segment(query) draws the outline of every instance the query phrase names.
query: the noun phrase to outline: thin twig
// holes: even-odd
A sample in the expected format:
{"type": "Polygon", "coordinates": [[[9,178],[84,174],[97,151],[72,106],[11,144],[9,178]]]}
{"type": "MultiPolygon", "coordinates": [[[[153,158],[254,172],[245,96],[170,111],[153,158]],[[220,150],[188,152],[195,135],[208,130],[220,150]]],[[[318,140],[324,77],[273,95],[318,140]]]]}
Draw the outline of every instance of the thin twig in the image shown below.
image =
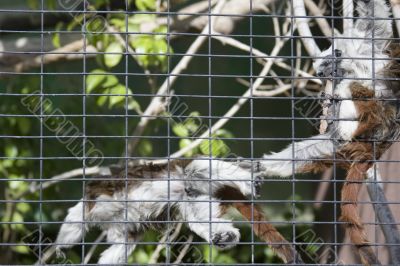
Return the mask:
{"type": "Polygon", "coordinates": [[[394,16],[397,30],[397,31],[400,35],[400,0],[391,0],[392,9],[393,15],[394,16]]]}
{"type": "Polygon", "coordinates": [[[190,246],[193,241],[194,235],[192,234],[190,234],[184,246],[181,250],[179,254],[173,264],[175,265],[179,265],[182,261],[183,259],[186,255],[189,250],[190,246]]]}
{"type": "Polygon", "coordinates": [[[33,58],[30,58],[14,65],[14,71],[19,73],[27,70],[28,69],[41,66],[41,64],[48,64],[56,62],[62,60],[73,60],[82,59],[83,57],[87,57],[96,56],[93,53],[97,51],[97,49],[91,45],[87,45],[85,51],[80,54],[74,54],[72,53],[82,51],[84,44],[83,40],[81,39],[68,44],[64,46],[54,50],[47,52],[44,56],[40,55],[33,58]]]}
{"type": "Polygon", "coordinates": [[[107,231],[103,231],[96,239],[94,243],[91,247],[84,259],[84,264],[88,264],[96,249],[99,243],[103,241],[103,240],[106,236],[107,235],[107,231]]]}
{"type": "Polygon", "coordinates": [[[397,227],[397,223],[388,205],[388,200],[387,200],[382,187],[380,185],[381,180],[379,172],[375,167],[370,168],[367,174],[368,179],[367,188],[371,201],[374,202],[373,206],[378,220],[383,233],[385,237],[391,259],[392,265],[400,265],[400,235],[399,231],[397,227]]]}
{"type": "Polygon", "coordinates": [[[175,228],[173,233],[170,235],[166,234],[160,239],[159,243],[156,248],[148,262],[148,264],[153,264],[157,263],[157,262],[162,250],[165,248],[166,244],[165,244],[168,239],[169,239],[169,242],[171,242],[175,240],[178,237],[183,225],[182,223],[178,223],[175,228]]]}
{"type": "MultiPolygon", "coordinates": [[[[156,115],[163,111],[163,98],[168,96],[168,90],[174,83],[177,79],[180,73],[187,68],[188,64],[192,60],[193,56],[208,38],[207,34],[209,34],[209,24],[207,24],[201,33],[191,45],[184,56],[175,67],[170,74],[165,80],[152,100],[144,112],[141,118],[132,135],[133,136],[138,136],[142,135],[144,131],[151,119],[151,117],[156,115]]],[[[128,147],[126,152],[128,156],[133,154],[133,152],[137,145],[140,139],[138,138],[133,138],[128,142],[128,147]]],[[[221,0],[217,5],[212,12],[214,14],[218,14],[225,3],[225,0],[221,0]]],[[[212,26],[215,16],[213,16],[210,22],[212,26]]],[[[125,152],[122,156],[125,157],[125,152]]]]}
{"type": "Polygon", "coordinates": [[[321,208],[329,190],[330,183],[329,180],[331,180],[333,175],[333,169],[332,167],[328,169],[322,174],[321,181],[318,186],[317,192],[315,197],[313,207],[317,210],[321,208]]]}
{"type": "MultiPolygon", "coordinates": [[[[210,129],[205,131],[200,137],[191,143],[187,146],[171,155],[169,158],[178,158],[200,145],[204,140],[221,128],[235,115],[254,93],[257,93],[257,88],[261,85],[271,68],[273,64],[273,59],[269,58],[269,60],[264,67],[260,73],[259,76],[254,83],[252,88],[249,88],[242,96],[228,111],[224,116],[213,125],[210,129]]],[[[271,57],[276,57],[288,39],[286,38],[277,42],[274,48],[271,53],[271,57]]],[[[156,163],[165,163],[165,160],[160,160],[156,163]]],[[[282,92],[279,91],[272,95],[276,95],[282,92]]]]}
{"type": "MultiPolygon", "coordinates": [[[[271,55],[269,55],[255,48],[251,48],[250,46],[230,37],[217,35],[213,35],[212,38],[218,40],[223,44],[226,44],[241,50],[252,53],[252,55],[259,57],[263,60],[267,62],[271,61],[271,55]]],[[[307,78],[308,80],[316,83],[322,85],[322,84],[321,80],[316,78],[312,75],[304,71],[300,70],[295,70],[295,73],[302,76],[303,77],[307,78]]],[[[279,60],[274,58],[273,63],[277,66],[283,69],[291,71],[291,66],[279,60]]]]}
{"type": "MultiPolygon", "coordinates": [[[[306,0],[304,1],[306,8],[310,11],[311,15],[316,16],[315,20],[323,34],[328,37],[332,37],[332,29],[330,25],[327,20],[328,19],[323,18],[324,15],[319,7],[311,0],[306,0]]],[[[331,41],[331,38],[329,38],[327,39],[331,41]]]]}

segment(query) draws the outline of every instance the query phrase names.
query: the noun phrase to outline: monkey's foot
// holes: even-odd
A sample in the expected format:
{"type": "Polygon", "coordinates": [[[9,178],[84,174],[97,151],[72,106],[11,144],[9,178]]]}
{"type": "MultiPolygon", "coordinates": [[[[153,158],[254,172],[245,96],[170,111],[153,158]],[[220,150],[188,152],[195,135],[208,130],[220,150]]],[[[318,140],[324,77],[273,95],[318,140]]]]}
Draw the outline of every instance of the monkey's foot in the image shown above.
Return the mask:
{"type": "Polygon", "coordinates": [[[263,182],[263,180],[262,176],[258,176],[254,178],[254,190],[255,196],[254,194],[255,198],[256,198],[260,197],[261,193],[261,189],[263,182]]]}
{"type": "Polygon", "coordinates": [[[220,232],[212,234],[211,243],[220,249],[225,249],[230,248],[234,246],[239,242],[240,236],[239,231],[227,231],[223,232],[220,232]]]}

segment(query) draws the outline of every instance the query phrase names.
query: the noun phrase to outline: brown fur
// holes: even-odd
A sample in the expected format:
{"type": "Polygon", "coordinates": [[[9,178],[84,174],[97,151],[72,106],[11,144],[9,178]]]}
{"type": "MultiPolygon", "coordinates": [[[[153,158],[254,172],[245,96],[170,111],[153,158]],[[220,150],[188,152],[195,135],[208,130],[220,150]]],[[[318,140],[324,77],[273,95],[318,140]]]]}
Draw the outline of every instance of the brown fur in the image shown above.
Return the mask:
{"type": "Polygon", "coordinates": [[[289,264],[294,263],[302,263],[300,256],[296,252],[295,248],[277,231],[275,227],[267,222],[267,219],[261,207],[255,203],[245,202],[249,200],[236,189],[227,186],[217,192],[217,198],[223,200],[238,201],[233,203],[225,203],[226,210],[228,207],[232,207],[238,210],[244,218],[253,223],[253,228],[256,235],[271,246],[277,254],[284,262],[289,264]]]}
{"type": "MultiPolygon", "coordinates": [[[[390,147],[392,143],[389,139],[397,139],[400,134],[400,127],[397,121],[397,110],[393,102],[386,101],[375,97],[374,91],[361,85],[360,83],[354,82],[351,86],[352,97],[359,115],[358,120],[359,126],[353,136],[353,141],[339,147],[335,155],[335,165],[347,170],[346,183],[343,185],[342,192],[341,220],[346,223],[345,226],[351,240],[357,247],[363,263],[366,265],[380,264],[368,242],[365,231],[357,210],[357,200],[359,191],[365,178],[366,172],[373,164],[374,160],[379,159],[386,150],[390,147]]],[[[307,172],[320,172],[334,164],[333,158],[325,158],[325,160],[314,162],[301,170],[307,172]]],[[[400,79],[400,67],[399,60],[392,60],[385,70],[385,76],[389,78],[396,79],[400,79]]],[[[400,87],[398,81],[389,81],[388,86],[395,94],[399,92],[400,87]]],[[[400,57],[400,45],[392,46],[390,53],[392,57],[400,57]]]]}
{"type": "Polygon", "coordinates": [[[157,165],[151,163],[129,166],[125,171],[125,167],[113,168],[113,176],[105,176],[97,177],[90,181],[86,185],[85,192],[88,203],[89,210],[93,208],[96,199],[101,195],[106,195],[111,196],[115,193],[123,191],[125,188],[130,189],[136,186],[142,181],[154,179],[159,179],[167,176],[168,171],[174,171],[178,168],[184,168],[193,161],[191,160],[174,160],[169,163],[157,165]]]}

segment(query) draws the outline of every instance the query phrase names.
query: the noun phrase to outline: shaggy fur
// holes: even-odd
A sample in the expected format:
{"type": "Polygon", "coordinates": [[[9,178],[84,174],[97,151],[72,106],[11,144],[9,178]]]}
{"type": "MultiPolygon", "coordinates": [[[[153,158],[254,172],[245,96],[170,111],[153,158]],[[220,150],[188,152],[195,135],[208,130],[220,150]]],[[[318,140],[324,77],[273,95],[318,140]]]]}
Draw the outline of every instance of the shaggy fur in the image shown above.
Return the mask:
{"type": "Polygon", "coordinates": [[[357,0],[357,11],[360,17],[356,22],[351,36],[365,39],[344,39],[336,38],[332,47],[322,53],[319,59],[315,60],[314,67],[319,76],[334,80],[334,95],[326,96],[331,99],[329,124],[327,133],[312,137],[308,139],[291,145],[278,153],[264,156],[262,164],[265,169],[264,175],[286,177],[298,173],[319,172],[333,165],[342,167],[347,170],[346,181],[342,189],[342,213],[341,220],[347,222],[345,226],[352,242],[356,245],[364,265],[379,264],[369,244],[357,211],[357,196],[367,171],[380,156],[386,151],[393,141],[398,139],[400,134],[399,117],[396,103],[393,99],[399,90],[398,82],[400,66],[398,60],[390,58],[399,56],[399,46],[389,46],[385,38],[393,37],[391,21],[386,19],[390,16],[389,8],[384,0],[357,0]],[[380,39],[371,41],[372,37],[380,39]]]}
{"type": "Polygon", "coordinates": [[[116,264],[125,263],[126,259],[135,248],[135,241],[139,241],[144,232],[150,229],[162,231],[169,222],[174,221],[186,222],[190,230],[207,241],[220,248],[226,248],[234,246],[240,239],[239,230],[233,226],[232,221],[222,217],[225,213],[228,207],[235,207],[250,221],[265,222],[256,225],[256,234],[268,242],[272,246],[285,262],[301,262],[300,258],[288,242],[270,225],[266,223],[261,208],[244,202],[252,198],[257,197],[260,185],[260,177],[253,176],[253,166],[244,162],[238,164],[221,161],[200,158],[195,160],[176,160],[164,165],[143,164],[130,167],[126,170],[122,168],[113,170],[113,175],[99,177],[87,183],[84,199],[75,206],[70,208],[56,240],[57,248],[67,248],[80,243],[83,236],[92,226],[96,226],[107,232],[107,242],[112,245],[102,253],[98,264],[116,264]],[[230,203],[223,202],[219,200],[229,200],[230,203]]]}

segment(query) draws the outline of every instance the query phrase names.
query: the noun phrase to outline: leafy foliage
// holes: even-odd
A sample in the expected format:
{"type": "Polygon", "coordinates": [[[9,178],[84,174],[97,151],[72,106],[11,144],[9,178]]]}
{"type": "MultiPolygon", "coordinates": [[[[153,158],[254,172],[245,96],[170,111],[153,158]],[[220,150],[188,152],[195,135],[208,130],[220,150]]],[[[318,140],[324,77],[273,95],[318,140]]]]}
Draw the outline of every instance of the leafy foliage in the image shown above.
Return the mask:
{"type": "MultiPolygon", "coordinates": [[[[0,114],[10,114],[0,120],[1,136],[21,136],[21,138],[0,137],[0,177],[9,180],[0,190],[8,202],[0,207],[1,224],[0,237],[7,242],[18,242],[16,246],[8,248],[4,254],[10,255],[14,263],[33,264],[37,259],[34,253],[23,241],[24,237],[38,228],[37,224],[47,221],[61,222],[72,203],[38,204],[38,200],[78,200],[82,195],[82,181],[66,181],[49,187],[41,191],[35,190],[44,180],[61,173],[82,166],[82,149],[77,157],[61,143],[66,139],[47,128],[44,124],[55,125],[65,118],[81,133],[85,127],[86,139],[96,136],[123,136],[135,128],[149,97],[139,97],[138,95],[152,94],[158,85],[152,74],[166,73],[171,67],[171,56],[175,52],[167,36],[167,25],[158,23],[160,16],[151,12],[159,10],[160,0],[133,0],[128,2],[130,10],[144,12],[125,14],[117,1],[99,0],[90,2],[86,8],[91,11],[102,10],[122,11],[106,13],[72,13],[69,21],[61,20],[51,27],[52,45],[56,48],[63,47],[63,34],[84,31],[89,45],[95,47],[97,52],[94,60],[87,60],[84,70],[81,62],[60,62],[46,67],[47,72],[85,72],[83,79],[48,75],[22,75],[0,83],[1,90],[17,94],[22,93],[21,97],[0,98],[0,114]],[[47,97],[31,96],[31,104],[41,109],[30,113],[22,103],[22,97],[38,91],[47,92],[47,97]],[[140,72],[142,77],[147,74],[145,82],[127,70],[126,66],[140,72]],[[126,112],[129,119],[128,125],[117,118],[126,112]],[[110,28],[123,33],[118,36],[110,32],[110,28]],[[68,94],[79,95],[84,92],[84,97],[73,97],[68,94]],[[112,118],[103,118],[104,113],[112,118]],[[83,111],[87,116],[83,120],[83,111]],[[93,121],[93,117],[102,119],[93,121]]],[[[144,135],[166,136],[165,128],[170,124],[174,136],[179,139],[173,148],[179,150],[189,146],[205,132],[209,131],[208,124],[201,117],[201,112],[195,108],[183,120],[176,121],[173,113],[163,112],[162,117],[152,120],[144,135]]],[[[251,259],[251,247],[242,244],[230,251],[220,251],[208,245],[193,245],[183,262],[211,263],[248,263],[251,259]]],[[[220,129],[213,133],[209,139],[204,139],[199,146],[188,151],[186,157],[201,155],[220,157],[230,156],[233,134],[225,129],[220,129]]],[[[109,157],[119,156],[125,147],[125,140],[106,138],[92,138],[96,145],[109,157]]],[[[163,156],[165,152],[154,137],[142,138],[135,151],[135,156],[163,156]]],[[[140,245],[131,257],[129,261],[146,265],[155,249],[155,245],[140,245]]],[[[255,262],[278,262],[276,257],[266,245],[255,245],[255,262]]],[[[60,226],[49,223],[40,225],[45,237],[53,241],[60,226]]],[[[280,214],[269,212],[272,219],[283,219],[291,218],[293,206],[286,206],[280,214]]],[[[311,221],[313,217],[305,206],[296,206],[297,218],[311,221]]],[[[66,255],[73,263],[81,262],[81,247],[75,247],[66,255]]],[[[253,241],[250,228],[243,225],[241,229],[244,242],[253,241]]],[[[52,10],[61,8],[56,0],[44,0],[45,8],[52,10]]],[[[159,234],[150,231],[142,241],[154,242],[159,240],[159,234]]],[[[31,9],[41,9],[40,1],[26,0],[31,9]]],[[[171,247],[173,254],[179,253],[185,245],[178,244],[171,247]]],[[[289,235],[293,226],[284,226],[280,228],[289,235]]],[[[84,140],[77,132],[76,138],[81,146],[84,140]]],[[[166,260],[167,255],[165,250],[158,261],[166,260]]],[[[94,241],[96,236],[88,235],[87,242],[94,241]]],[[[107,159],[106,164],[117,163],[107,159]]],[[[298,225],[297,230],[306,229],[298,225]]],[[[94,256],[98,257],[101,247],[94,256]]],[[[190,234],[184,231],[183,236],[190,234]]],[[[195,241],[203,240],[195,237],[195,241]]]]}

